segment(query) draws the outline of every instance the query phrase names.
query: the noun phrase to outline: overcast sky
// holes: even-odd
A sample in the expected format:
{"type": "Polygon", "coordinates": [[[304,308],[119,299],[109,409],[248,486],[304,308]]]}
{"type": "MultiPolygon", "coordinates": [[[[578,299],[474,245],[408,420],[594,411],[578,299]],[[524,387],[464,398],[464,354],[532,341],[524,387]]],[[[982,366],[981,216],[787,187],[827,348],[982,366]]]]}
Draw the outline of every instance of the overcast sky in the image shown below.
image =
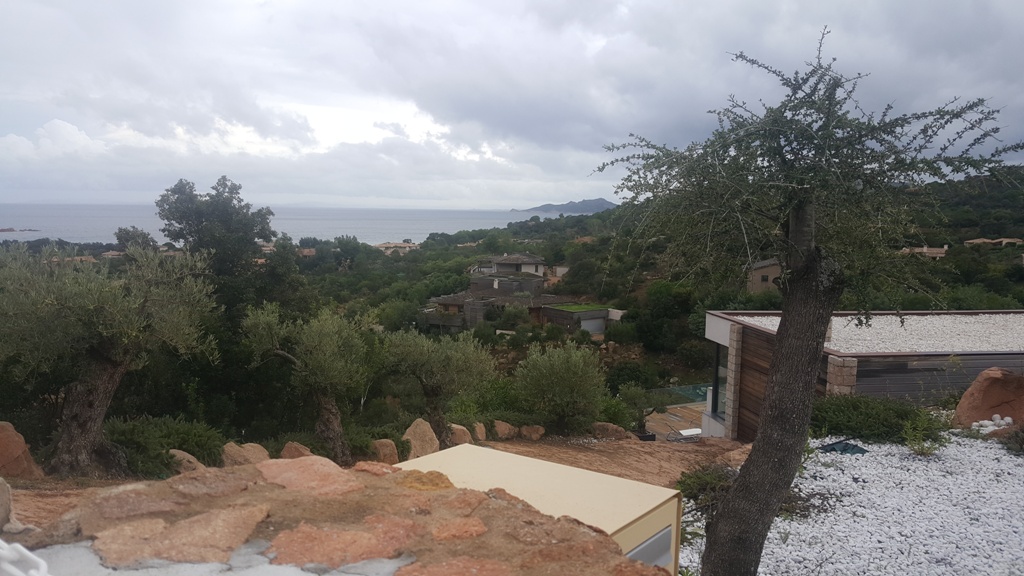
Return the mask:
{"type": "Polygon", "coordinates": [[[345,206],[506,209],[613,195],[614,174],[592,174],[608,156],[601,147],[637,133],[677,147],[708,137],[716,122],[706,111],[723,106],[731,93],[750,101],[779,95],[766,75],[731,60],[730,53],[742,51],[788,72],[812,57],[823,25],[832,29],[825,50],[845,73],[871,72],[858,91],[865,105],[877,109],[890,102],[901,112],[934,108],[954,96],[989,98],[1002,111],[1003,138],[1024,139],[1024,1],[944,0],[771,1],[457,0],[351,2],[339,0],[70,0],[52,1],[2,0],[0,8],[0,202],[149,203],[181,177],[206,190],[222,173],[242,184],[244,197],[257,205],[308,204],[345,206]]]}

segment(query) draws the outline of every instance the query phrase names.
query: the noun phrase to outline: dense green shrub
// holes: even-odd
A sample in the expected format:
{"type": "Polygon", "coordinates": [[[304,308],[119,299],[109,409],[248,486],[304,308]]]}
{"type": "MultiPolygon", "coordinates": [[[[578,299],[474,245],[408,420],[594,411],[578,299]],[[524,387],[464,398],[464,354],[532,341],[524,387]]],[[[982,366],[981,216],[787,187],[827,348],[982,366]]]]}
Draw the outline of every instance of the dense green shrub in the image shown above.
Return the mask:
{"type": "Polygon", "coordinates": [[[618,397],[606,397],[602,403],[599,417],[601,421],[608,422],[619,426],[626,430],[634,430],[637,426],[635,411],[618,397]]]}
{"type": "Polygon", "coordinates": [[[854,437],[866,442],[906,444],[906,432],[913,435],[912,440],[918,442],[941,442],[943,438],[941,432],[949,427],[942,420],[934,417],[927,411],[901,400],[854,395],[829,395],[815,401],[811,422],[811,432],[816,438],[829,435],[854,437]]]}
{"type": "Polygon", "coordinates": [[[639,342],[636,325],[630,322],[615,322],[608,325],[605,332],[605,340],[622,344],[633,344],[639,342]]]}
{"type": "Polygon", "coordinates": [[[132,474],[148,478],[163,478],[174,474],[173,458],[167,452],[171,449],[182,450],[194,456],[205,465],[216,466],[221,465],[221,452],[226,440],[218,431],[203,423],[189,422],[178,418],[145,416],[134,420],[112,418],[103,425],[107,440],[121,447],[126,455],[129,470],[132,474]]]}
{"type": "Polygon", "coordinates": [[[544,349],[536,345],[532,346],[526,359],[521,362],[515,372],[515,380],[523,394],[524,409],[539,416],[546,428],[555,433],[575,433],[587,430],[600,414],[603,401],[608,394],[599,360],[593,349],[568,344],[564,347],[544,349]]]}

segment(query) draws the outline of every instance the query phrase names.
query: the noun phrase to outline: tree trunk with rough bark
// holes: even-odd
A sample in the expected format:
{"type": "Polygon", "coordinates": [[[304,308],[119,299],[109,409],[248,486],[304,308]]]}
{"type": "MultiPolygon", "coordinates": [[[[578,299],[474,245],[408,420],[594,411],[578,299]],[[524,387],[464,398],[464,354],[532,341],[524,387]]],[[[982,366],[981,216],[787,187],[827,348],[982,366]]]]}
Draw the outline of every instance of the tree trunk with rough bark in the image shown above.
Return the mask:
{"type": "Polygon", "coordinates": [[[342,467],[350,467],[354,465],[351,449],[341,424],[341,413],[333,397],[328,393],[317,391],[315,395],[318,411],[318,417],[315,427],[315,435],[327,445],[331,459],[342,467]]]}
{"type": "Polygon", "coordinates": [[[55,451],[46,468],[49,473],[59,475],[97,476],[109,472],[98,464],[97,452],[103,443],[103,422],[114,394],[128,369],[128,364],[104,360],[99,362],[78,381],[70,385],[63,403],[55,451]]]}
{"type": "Polygon", "coordinates": [[[444,401],[441,390],[437,387],[425,385],[423,387],[427,411],[426,414],[427,420],[439,442],[440,449],[445,449],[452,446],[451,433],[451,428],[447,420],[444,415],[444,401]]]}
{"type": "Polygon", "coordinates": [[[842,293],[842,279],[834,263],[812,248],[808,257],[799,257],[801,266],[782,282],[783,304],[756,437],[750,453],[728,495],[707,523],[707,538],[702,560],[702,576],[754,576],[757,572],[765,540],[770,527],[799,468],[807,439],[812,406],[826,330],[842,293]]]}

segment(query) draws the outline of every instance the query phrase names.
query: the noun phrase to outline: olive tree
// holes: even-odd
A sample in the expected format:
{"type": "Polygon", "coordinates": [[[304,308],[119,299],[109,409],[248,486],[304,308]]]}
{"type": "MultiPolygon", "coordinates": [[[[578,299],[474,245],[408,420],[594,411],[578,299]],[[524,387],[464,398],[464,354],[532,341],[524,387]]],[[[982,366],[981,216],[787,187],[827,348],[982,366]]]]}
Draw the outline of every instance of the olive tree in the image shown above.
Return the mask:
{"type": "Polygon", "coordinates": [[[426,403],[427,419],[442,448],[451,447],[451,430],[444,413],[448,403],[456,394],[496,377],[495,363],[489,352],[467,331],[454,338],[446,336],[434,339],[415,332],[403,331],[387,335],[385,354],[386,369],[393,374],[412,378],[420,385],[426,403]]]}
{"type": "Polygon", "coordinates": [[[301,393],[310,394],[315,402],[317,415],[315,434],[328,448],[332,460],[343,466],[352,466],[354,462],[350,446],[341,423],[341,411],[338,405],[339,396],[358,393],[371,375],[367,357],[367,345],[364,338],[369,322],[347,320],[331,309],[323,309],[310,320],[286,321],[281,318],[280,308],[275,302],[256,309],[250,309],[241,323],[245,341],[256,357],[255,366],[273,357],[285,361],[293,369],[291,382],[301,393]]]}
{"type": "Polygon", "coordinates": [[[515,380],[521,390],[530,411],[540,416],[548,427],[558,433],[570,433],[585,430],[598,419],[603,401],[608,394],[604,373],[597,355],[592,349],[569,343],[564,346],[545,349],[535,344],[530,347],[527,357],[518,366],[514,374],[515,380]]]}
{"type": "Polygon", "coordinates": [[[46,466],[51,473],[89,475],[102,473],[101,456],[111,454],[103,437],[103,421],[112,399],[126,373],[143,368],[154,351],[167,346],[181,354],[204,353],[215,359],[216,352],[213,340],[203,334],[201,326],[205,316],[216,310],[211,287],[204,277],[207,262],[201,254],[167,257],[135,245],[128,248],[128,264],[116,275],[104,264],[86,261],[50,247],[39,254],[30,254],[21,246],[0,249],[0,365],[9,366],[13,379],[23,381],[54,378],[69,371],[73,380],[62,387],[62,401],[53,455],[46,466]]]}
{"type": "Polygon", "coordinates": [[[688,274],[711,282],[740,277],[745,266],[761,259],[777,258],[783,270],[777,282],[782,298],[782,310],[756,438],[751,453],[723,504],[708,522],[702,575],[755,575],[768,530],[797,471],[807,437],[814,387],[827,326],[844,290],[855,296],[911,281],[898,250],[915,236],[911,210],[928,203],[925,184],[999,168],[1003,155],[1021,150],[1021,144],[998,145],[997,111],[984,100],[952,100],[930,111],[897,114],[891,105],[878,113],[865,112],[853,95],[865,75],[844,75],[822,54],[824,32],[815,57],[803,69],[789,74],[739,52],[733,58],[779,81],[784,92],[779,102],[750,104],[734,97],[716,113],[720,124],[710,137],[679,150],[635,136],[627,144],[609,147],[621,156],[607,164],[628,168],[618,188],[642,216],[642,229],[669,242],[668,257],[688,274]]]}

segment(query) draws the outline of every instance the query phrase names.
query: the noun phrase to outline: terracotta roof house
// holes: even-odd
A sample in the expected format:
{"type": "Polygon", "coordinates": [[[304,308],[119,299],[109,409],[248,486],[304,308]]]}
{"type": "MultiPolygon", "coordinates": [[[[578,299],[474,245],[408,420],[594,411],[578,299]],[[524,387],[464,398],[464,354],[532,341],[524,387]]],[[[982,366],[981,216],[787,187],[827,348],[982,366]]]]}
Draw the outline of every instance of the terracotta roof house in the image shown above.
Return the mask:
{"type": "Polygon", "coordinates": [[[396,253],[400,255],[404,255],[413,250],[419,249],[419,244],[408,242],[388,242],[374,245],[374,247],[381,250],[387,255],[391,255],[396,253]]]}
{"type": "MultiPolygon", "coordinates": [[[[1019,368],[1024,365],[1024,310],[1005,311],[905,312],[873,312],[869,326],[858,325],[854,312],[838,312],[834,314],[820,362],[817,384],[817,393],[853,393],[871,396],[905,398],[925,405],[952,392],[965,390],[981,371],[993,367],[1019,368]]],[[[705,337],[715,343],[715,372],[707,393],[707,402],[702,421],[702,434],[752,441],[756,435],[769,367],[774,351],[780,312],[710,311],[706,313],[705,337]]]]}

